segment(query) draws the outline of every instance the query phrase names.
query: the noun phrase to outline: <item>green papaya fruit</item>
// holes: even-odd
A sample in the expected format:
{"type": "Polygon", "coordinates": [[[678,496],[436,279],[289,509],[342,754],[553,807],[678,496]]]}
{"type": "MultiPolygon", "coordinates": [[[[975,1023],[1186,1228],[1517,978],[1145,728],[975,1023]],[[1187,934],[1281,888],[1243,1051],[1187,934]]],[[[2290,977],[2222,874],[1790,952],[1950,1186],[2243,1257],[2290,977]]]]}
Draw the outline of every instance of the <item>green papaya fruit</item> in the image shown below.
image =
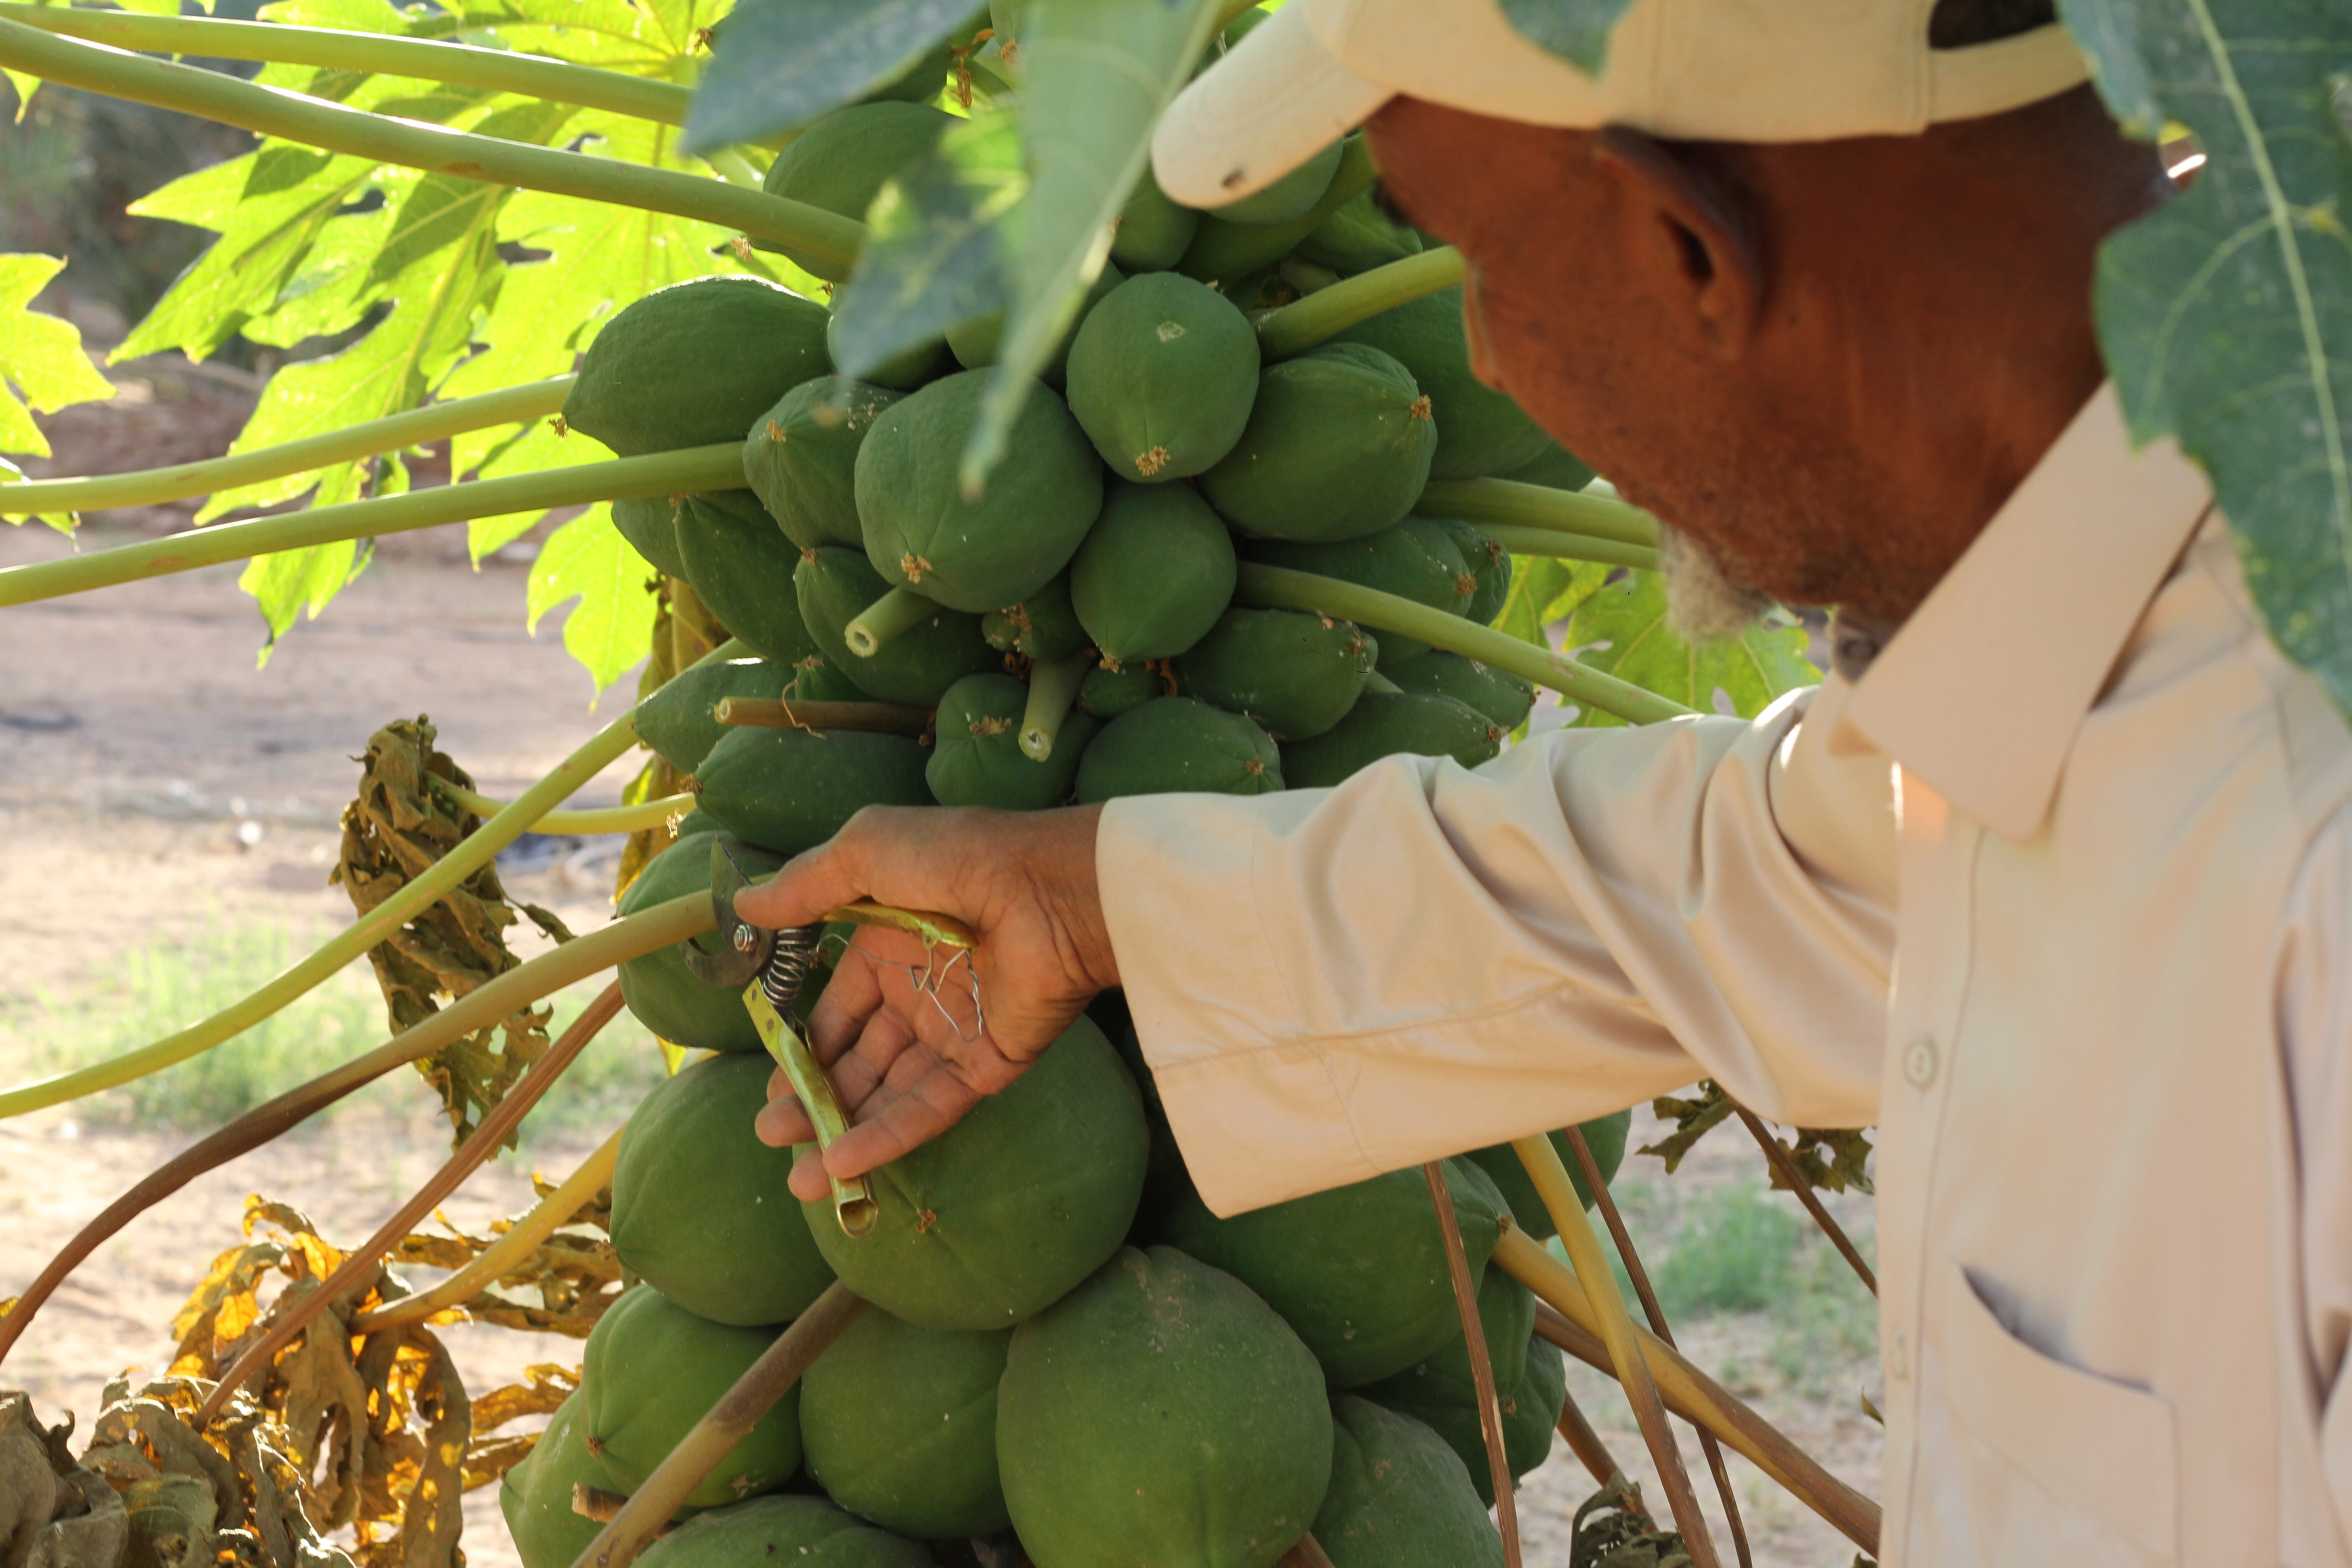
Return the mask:
{"type": "Polygon", "coordinates": [[[1129,279],[1090,310],[1069,349],[1067,366],[1068,405],[1104,462],[1121,478],[1156,484],[1201,474],[1231,451],[1243,434],[1258,386],[1260,358],[1256,334],[1240,309],[1219,292],[1178,273],[1160,272],[1129,279]]]}
{"type": "Polygon", "coordinates": [[[1337,334],[1336,341],[1360,344],[1384,351],[1402,363],[1432,406],[1438,437],[1428,476],[1447,479],[1490,476],[1518,468],[1542,453],[1550,439],[1508,396],[1482,383],[1472,370],[1463,313],[1463,293],[1459,285],[1383,311],[1337,334]]]}
{"type": "Polygon", "coordinates": [[[923,1328],[869,1306],[811,1366],[803,1380],[800,1421],[807,1469],[837,1504],[887,1529],[929,1541],[991,1535],[1011,1527],[996,1457],[997,1391],[1013,1330],[950,1331],[923,1328]]]}
{"type": "Polygon", "coordinates": [[[911,736],[856,731],[740,727],[715,746],[695,773],[700,807],[747,841],[791,856],[829,840],[860,810],[868,805],[918,806],[934,803],[924,780],[925,747],[911,736]]]}
{"type": "Polygon", "coordinates": [[[638,738],[680,773],[692,773],[713,747],[731,730],[712,718],[713,706],[724,696],[773,700],[782,695],[796,673],[796,666],[761,659],[739,659],[693,666],[679,673],[637,705],[633,716],[638,738]]]}
{"type": "MultiPolygon", "coordinates": [[[[957,362],[966,370],[979,370],[994,365],[998,361],[1004,317],[1001,311],[963,322],[947,333],[947,341],[957,362]]],[[[1078,311],[1037,374],[1048,386],[1059,390],[1066,384],[1067,363],[1076,335],[1093,308],[1127,278],[1117,266],[1107,264],[1082,300],[1078,311]]]]}
{"type": "Polygon", "coordinates": [[[1102,507],[1102,470],[1092,447],[1059,397],[1047,388],[1033,384],[1009,437],[1007,454],[977,502],[964,499],[958,474],[961,455],[992,377],[969,371],[934,382],[882,412],[856,457],[855,492],[867,558],[884,578],[952,608],[978,614],[1023,601],[1063,570],[1102,507]]]}
{"type": "Polygon", "coordinates": [[[1404,692],[1454,697],[1484,716],[1491,725],[1508,733],[1526,721],[1536,695],[1534,683],[1451,653],[1433,651],[1382,672],[1404,692]]]}
{"type": "Polygon", "coordinates": [[[1020,603],[988,612],[982,619],[982,635],[991,646],[1005,653],[1016,653],[1035,662],[1055,662],[1076,653],[1087,645],[1087,634],[1074,611],[1069,574],[1062,572],[1020,603]]]}
{"type": "Polygon", "coordinates": [[[1076,705],[1078,711],[1107,722],[1160,696],[1171,695],[1160,674],[1138,665],[1116,669],[1102,665],[1087,673],[1081,685],[1076,705]]]}
{"type": "Polygon", "coordinates": [[[523,1568],[569,1568],[597,1537],[602,1525],[576,1512],[572,1506],[574,1485],[613,1492],[621,1489],[584,1444],[584,1396],[576,1391],[561,1403],[534,1448],[500,1479],[499,1507],[523,1568]]]}
{"type": "Polygon", "coordinates": [[[1335,1568],[1500,1568],[1505,1561],[1501,1537],[1451,1445],[1425,1424],[1366,1399],[1342,1394],[1331,1401],[1335,1429],[1330,1487],[1314,1521],[1313,1533],[1335,1568]]]}
{"type": "MultiPolygon", "coordinates": [[[[1460,1157],[1475,1162],[1486,1172],[1505,1196],[1521,1228],[1538,1239],[1549,1239],[1558,1233],[1525,1166],[1507,1142],[1471,1152],[1460,1157]]],[[[1606,1186],[1612,1183],[1623,1160],[1630,1132],[1630,1111],[1622,1111],[1584,1122],[1580,1127],[1606,1186]]],[[[1589,1210],[1597,1203],[1563,1131],[1549,1134],[1584,1207],[1589,1210]]]]}
{"type": "Polygon", "coordinates": [[[683,580],[687,574],[675,533],[676,503],[671,497],[630,497],[611,503],[611,513],[616,529],[640,556],[664,575],[683,580]]]}
{"type": "Polygon", "coordinates": [[[1247,716],[1280,740],[1317,736],[1339,724],[1357,703],[1378,654],[1378,643],[1356,625],[1301,612],[1234,608],[1225,611],[1209,632],[1176,663],[1185,691],[1216,706],[1247,716]]]}
{"type": "Polygon", "coordinates": [[[868,697],[930,708],[951,685],[967,674],[1001,668],[1002,659],[984,641],[978,615],[946,610],[891,639],[869,659],[850,653],[843,636],[848,622],[883,596],[889,587],[860,550],[835,547],[804,551],[795,573],[796,598],[805,621],[827,661],[868,697]]]}
{"type": "MultiPolygon", "coordinates": [[[[1409,517],[1391,528],[1358,538],[1325,543],[1265,538],[1244,541],[1242,551],[1250,560],[1344,580],[1395,595],[1429,607],[1454,612],[1469,600],[1473,580],[1454,539],[1441,528],[1423,519],[1409,517]]],[[[1383,671],[1429,652],[1429,643],[1385,630],[1379,636],[1379,667],[1383,671]]]]}
{"type": "Polygon", "coordinates": [[[1003,674],[982,674],[961,680],[943,695],[938,710],[934,743],[924,772],[932,794],[942,806],[983,806],[1017,810],[1035,810],[1056,805],[1068,799],[1085,746],[1097,725],[1085,714],[1066,715],[1050,757],[1042,763],[1029,757],[1018,745],[1029,687],[1003,674]]]}
{"type": "Polygon", "coordinates": [[[1163,270],[1174,267],[1183,255],[1200,222],[1200,213],[1177,204],[1163,193],[1148,164],[1114,225],[1110,260],[1129,274],[1163,270]]]}
{"type": "Polygon", "coordinates": [[[688,837],[722,831],[720,825],[706,812],[695,808],[679,820],[670,837],[672,844],[688,837]]]}
{"type": "Polygon", "coordinates": [[[1210,210],[1223,222],[1255,226],[1287,224],[1305,216],[1324,196],[1339,166],[1342,152],[1342,142],[1336,140],[1313,157],[1252,194],[1210,210]]]}
{"type": "Polygon", "coordinates": [[[790,1321],[811,1304],[833,1278],[787,1192],[792,1153],[760,1142],[752,1121],[766,1103],[771,1064],[762,1055],[737,1054],[703,1059],[661,1082],[641,1103],[626,1125],[613,1177],[610,1235],[622,1264],[685,1310],[718,1323],[751,1327],[790,1321]]]}
{"type": "Polygon", "coordinates": [[[857,1240],[842,1234],[827,1200],[802,1206],[824,1256],[852,1291],[895,1315],[932,1329],[976,1330],[1010,1326],[1058,1298],[1095,1270],[1120,1243],[1137,1209],[1149,1148],[1139,1091],[1099,1029],[1081,1016],[1008,1089],[985,1098],[949,1130],[873,1173],[871,1180],[880,1215],[873,1233],[857,1240]]]}
{"type": "Polygon", "coordinates": [[[1497,756],[1506,732],[1479,712],[1453,697],[1422,693],[1368,693],[1329,730],[1307,739],[1283,744],[1285,779],[1294,788],[1332,787],[1382,758],[1402,754],[1450,758],[1465,767],[1475,767],[1497,756]]]}
{"type": "Polygon", "coordinates": [[[1573,491],[1582,490],[1596,476],[1593,469],[1557,443],[1548,439],[1545,448],[1533,459],[1498,476],[1514,481],[1573,491]]]}
{"type": "Polygon", "coordinates": [[[1448,518],[1413,519],[1417,522],[1442,530],[1451,538],[1475,582],[1466,601],[1457,612],[1478,624],[1491,625],[1499,615],[1508,597],[1513,576],[1513,557],[1490,535],[1468,523],[1448,518]]]}
{"type": "MultiPolygon", "coordinates": [[[[1528,1351],[1536,1322],[1537,1308],[1535,1295],[1498,1268],[1489,1267],[1478,1290],[1478,1306],[1495,1385],[1499,1391],[1517,1388],[1524,1374],[1528,1351]]],[[[1377,1398],[1393,1397],[1402,1404],[1417,1406],[1445,1404],[1475,1407],[1477,1396],[1467,1340],[1457,1324],[1450,1338],[1431,1355],[1405,1370],[1368,1388],[1367,1396],[1377,1398]]]]}
{"type": "Polygon", "coordinates": [[[1005,1494],[1018,1536],[1037,1568],[1271,1568],[1308,1528],[1328,1488],[1333,1428],[1318,1364],[1295,1333],[1244,1283],[1171,1248],[1123,1249],[1083,1285],[1015,1331],[999,1393],[998,1443],[1005,1494]]]}
{"type": "Polygon", "coordinates": [[[793,581],[800,554],[751,491],[743,489],[687,495],[677,505],[676,531],[688,580],[717,617],[735,636],[763,657],[789,664],[820,651],[802,615],[793,581]]]}
{"type": "MultiPolygon", "coordinates": [[[[959,123],[956,118],[927,104],[884,99],[839,109],[814,120],[777,155],[763,179],[763,190],[861,223],[881,186],[932,151],[944,132],[959,123]]],[[[763,244],[820,278],[836,284],[847,281],[853,265],[787,246],[763,244]]]]}
{"type": "MultiPolygon", "coordinates": [[[[709,985],[693,976],[677,948],[672,946],[620,964],[619,979],[625,1002],[642,1024],[659,1039],[688,1048],[724,1051],[764,1051],[738,990],[709,985]]],[[[652,860],[621,896],[617,909],[624,916],[683,895],[709,892],[712,832],[681,835],[652,860]]],[[[782,857],[744,847],[739,852],[746,863],[766,873],[780,868],[782,857]]],[[[716,951],[714,936],[694,939],[708,950],[716,951]]]]}
{"type": "Polygon", "coordinates": [[[761,278],[730,274],[695,279],[657,289],[619,310],[591,343],[562,408],[562,420],[625,457],[742,440],[759,416],[793,385],[832,370],[824,343],[828,317],[823,307],[761,278]]]}
{"type": "Polygon", "coordinates": [[[1069,593],[1076,622],[1103,654],[1123,664],[1182,654],[1206,635],[1231,603],[1237,575],[1235,549],[1228,529],[1190,485],[1139,486],[1114,481],[1099,517],[1076,553],[1070,570],[1069,593]]]}
{"type": "Polygon", "coordinates": [[[926,1546],[868,1524],[817,1496],[776,1495],[755,1498],[698,1515],[650,1542],[636,1561],[646,1568],[738,1568],[770,1563],[794,1568],[933,1568],[935,1559],[926,1546]]]}
{"type": "Polygon", "coordinates": [[[1419,235],[1412,229],[1391,223],[1374,203],[1370,192],[1365,190],[1328,215],[1298,244],[1294,254],[1346,276],[1421,253],[1423,248],[1419,235]]]}
{"type": "MultiPolygon", "coordinates": [[[[1334,1388],[1354,1388],[1390,1377],[1431,1355],[1460,1329],[1445,1251],[1423,1173],[1415,1167],[1219,1219],[1196,1200],[1175,1210],[1161,1232],[1162,1240],[1237,1277],[1268,1301],[1314,1353],[1334,1388]]],[[[1473,1275],[1479,1278],[1509,1212],[1484,1170],[1455,1158],[1444,1167],[1473,1275]]]]}
{"type": "Polygon", "coordinates": [[[1223,517],[1248,532],[1269,538],[1324,541],[1358,538],[1391,526],[1405,517],[1425,484],[1439,439],[1428,400],[1402,363],[1374,348],[1333,342],[1265,369],[1246,427],[1235,447],[1199,478],[1203,493],[1223,517]]]}
{"type": "Polygon", "coordinates": [[[953,67],[956,36],[944,38],[898,77],[866,92],[861,102],[893,101],[929,104],[938,98],[947,84],[947,78],[953,67]]]}
{"type": "Polygon", "coordinates": [[[1091,803],[1129,795],[1179,792],[1213,792],[1253,796],[1283,789],[1278,750],[1272,738],[1248,718],[1188,697],[1163,697],[1140,703],[1112,720],[1091,741],[1081,759],[1076,783],[1076,800],[1091,803]]]}
{"type": "MultiPolygon", "coordinates": [[[[860,382],[850,383],[905,393],[957,368],[944,336],[902,351],[866,370],[860,382]]],[[[841,362],[835,334],[840,318],[835,316],[828,322],[827,347],[829,355],[835,364],[841,362]]]]}
{"type": "MultiPolygon", "coordinates": [[[[618,1480],[622,1491],[635,1490],[775,1338],[774,1331],[711,1322],[670,1301],[651,1286],[640,1283],[624,1291],[598,1320],[584,1347],[582,1378],[587,1448],[618,1480]]],[[[687,1503],[697,1509],[714,1508],[782,1486],[800,1467],[797,1386],[764,1415],[690,1494],[687,1503]]]]}
{"type": "Polygon", "coordinates": [[[752,425],[743,451],[746,479],[790,540],[803,550],[834,545],[864,548],[854,490],[856,456],[877,418],[904,394],[835,375],[815,377],[790,390],[752,425]]]}
{"type": "MultiPolygon", "coordinates": [[[[1498,1395],[1507,1462],[1515,1482],[1549,1458],[1553,1433],[1565,1402],[1566,1378],[1561,1352],[1545,1341],[1536,1340],[1528,1345],[1526,1369],[1517,1386],[1498,1395]]],[[[1444,1403],[1412,1404],[1402,1398],[1389,1383],[1363,1391],[1363,1396],[1430,1427],[1453,1448],[1463,1463],[1483,1507],[1493,1507],[1494,1490],[1480,1416],[1475,1406],[1444,1403]]]]}
{"type": "Polygon", "coordinates": [[[828,658],[819,654],[799,662],[794,667],[793,678],[785,694],[793,700],[811,702],[850,702],[868,700],[868,694],[856,684],[828,658]]]}

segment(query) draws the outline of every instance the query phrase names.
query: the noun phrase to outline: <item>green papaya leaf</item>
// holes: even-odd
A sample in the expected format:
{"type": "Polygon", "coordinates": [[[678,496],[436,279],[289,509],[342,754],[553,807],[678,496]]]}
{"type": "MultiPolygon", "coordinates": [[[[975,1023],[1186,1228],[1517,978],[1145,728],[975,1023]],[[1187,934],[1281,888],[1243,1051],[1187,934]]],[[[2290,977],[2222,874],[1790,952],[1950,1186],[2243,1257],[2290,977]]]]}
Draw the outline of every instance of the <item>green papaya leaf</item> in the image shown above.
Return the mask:
{"type": "Polygon", "coordinates": [[[2236,534],[2251,590],[2279,647],[2324,683],[2340,707],[2352,713],[2352,460],[2345,417],[2352,406],[2352,9],[2338,0],[2062,0],[2063,14],[2092,57],[2107,106],[2135,133],[2153,138],[2168,120],[2192,129],[2207,159],[2188,191],[2111,237],[2102,250],[2095,286],[2099,337],[2136,439],[2170,434],[2206,469],[2236,534]]]}
{"type": "MultiPolygon", "coordinates": [[[[1776,610],[1737,637],[1696,647],[1685,642],[1669,627],[1663,578],[1656,572],[1633,571],[1592,590],[1573,611],[1565,637],[1570,655],[1591,666],[1657,693],[1701,713],[1727,713],[1751,718],[1784,692],[1819,681],[1819,674],[1805,658],[1806,632],[1783,612],[1776,610]]],[[[1616,716],[1588,707],[1575,722],[1588,728],[1622,724],[1616,716]]]]}
{"type": "Polygon", "coordinates": [[[601,503],[552,532],[532,566],[528,583],[528,625],[535,632],[540,619],[552,608],[576,597],[579,601],[566,616],[563,636],[566,650],[588,670],[598,696],[649,652],[656,606],[649,569],[617,531],[607,506],[601,503]]]}
{"type": "Polygon", "coordinates": [[[1496,622],[1497,629],[1549,651],[1556,651],[1546,628],[1570,617],[1578,607],[1607,580],[1612,569],[1604,565],[1542,557],[1514,557],[1510,592],[1496,622]]]}
{"type": "Polygon", "coordinates": [[[1610,34],[1629,7],[1632,0],[1499,0],[1506,16],[1518,33],[1593,77],[1603,69],[1610,34]]]}
{"type": "Polygon", "coordinates": [[[65,266],[64,259],[32,254],[0,254],[0,451],[49,456],[51,448],[31,416],[31,409],[47,413],[68,405],[112,398],[115,390],[82,351],[79,330],[63,319],[30,310],[31,301],[65,266]]]}
{"type": "Polygon", "coordinates": [[[855,271],[836,299],[833,347],[842,373],[859,377],[899,352],[936,340],[950,328],[1005,308],[1012,296],[1010,227],[1022,211],[1028,185],[1020,135],[1011,117],[1001,113],[974,119],[946,132],[934,151],[882,189],[866,216],[870,233],[855,271]]]}
{"type": "Polygon", "coordinates": [[[806,122],[901,76],[976,10],[972,0],[747,0],[730,15],[725,33],[694,99],[686,127],[686,147],[695,152],[755,141],[806,122]]]}

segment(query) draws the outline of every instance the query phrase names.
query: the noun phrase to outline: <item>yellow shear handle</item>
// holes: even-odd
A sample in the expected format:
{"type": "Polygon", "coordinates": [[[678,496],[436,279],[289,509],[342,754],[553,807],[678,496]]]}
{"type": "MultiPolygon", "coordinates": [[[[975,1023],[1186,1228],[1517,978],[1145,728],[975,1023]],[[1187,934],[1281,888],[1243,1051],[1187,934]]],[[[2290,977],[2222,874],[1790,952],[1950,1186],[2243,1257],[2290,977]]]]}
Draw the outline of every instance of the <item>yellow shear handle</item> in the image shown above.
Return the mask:
{"type": "Polygon", "coordinates": [[[896,929],[917,936],[927,948],[942,946],[964,949],[975,948],[979,937],[961,922],[944,915],[904,909],[861,899],[824,913],[822,920],[896,929]]]}
{"type": "MultiPolygon", "coordinates": [[[[743,1000],[763,1043],[781,1066],[814,1126],[820,1155],[847,1131],[847,1123],[828,1077],[802,1037],[770,1004],[756,978],[743,991],[743,1000]]],[[[845,1235],[854,1239],[870,1236],[878,1221],[878,1207],[865,1176],[840,1178],[827,1174],[837,1223],[845,1235]]]]}

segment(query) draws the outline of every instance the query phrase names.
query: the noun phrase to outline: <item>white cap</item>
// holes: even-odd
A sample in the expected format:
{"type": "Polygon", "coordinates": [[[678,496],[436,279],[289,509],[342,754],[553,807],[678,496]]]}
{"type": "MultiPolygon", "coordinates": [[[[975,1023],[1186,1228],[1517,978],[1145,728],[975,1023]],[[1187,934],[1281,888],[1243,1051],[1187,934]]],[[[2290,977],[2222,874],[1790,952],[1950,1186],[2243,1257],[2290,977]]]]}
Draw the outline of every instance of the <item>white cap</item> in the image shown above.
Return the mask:
{"type": "Polygon", "coordinates": [[[1987,44],[1937,50],[1927,40],[1932,0],[1635,0],[1611,35],[1602,73],[1593,78],[1518,34],[1495,0],[1290,0],[1175,99],[1153,138],[1154,174],[1167,194],[1188,205],[1213,207],[1240,199],[1282,176],[1400,95],[1532,125],[1588,129],[1617,124],[1673,139],[1769,143],[1917,132],[1932,123],[1995,114],[2063,92],[2089,78],[2088,62],[2060,23],[1987,44]]]}

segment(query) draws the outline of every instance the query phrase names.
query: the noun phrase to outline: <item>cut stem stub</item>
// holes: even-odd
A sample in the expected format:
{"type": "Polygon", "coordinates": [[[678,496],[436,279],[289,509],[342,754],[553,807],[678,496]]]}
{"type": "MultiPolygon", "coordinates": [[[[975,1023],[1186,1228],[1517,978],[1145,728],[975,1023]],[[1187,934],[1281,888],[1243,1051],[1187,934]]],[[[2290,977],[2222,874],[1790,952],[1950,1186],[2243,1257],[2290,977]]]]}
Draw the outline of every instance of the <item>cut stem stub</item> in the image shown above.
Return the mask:
{"type": "Polygon", "coordinates": [[[843,635],[849,653],[860,658],[871,658],[898,635],[940,612],[937,602],[905,587],[895,587],[849,622],[843,635]]]}
{"type": "Polygon", "coordinates": [[[1018,740],[1021,750],[1033,760],[1044,762],[1051,757],[1062,726],[1071,709],[1087,674],[1096,662],[1089,653],[1082,653],[1062,660],[1038,664],[1032,667],[1028,694],[1018,740]]]}

